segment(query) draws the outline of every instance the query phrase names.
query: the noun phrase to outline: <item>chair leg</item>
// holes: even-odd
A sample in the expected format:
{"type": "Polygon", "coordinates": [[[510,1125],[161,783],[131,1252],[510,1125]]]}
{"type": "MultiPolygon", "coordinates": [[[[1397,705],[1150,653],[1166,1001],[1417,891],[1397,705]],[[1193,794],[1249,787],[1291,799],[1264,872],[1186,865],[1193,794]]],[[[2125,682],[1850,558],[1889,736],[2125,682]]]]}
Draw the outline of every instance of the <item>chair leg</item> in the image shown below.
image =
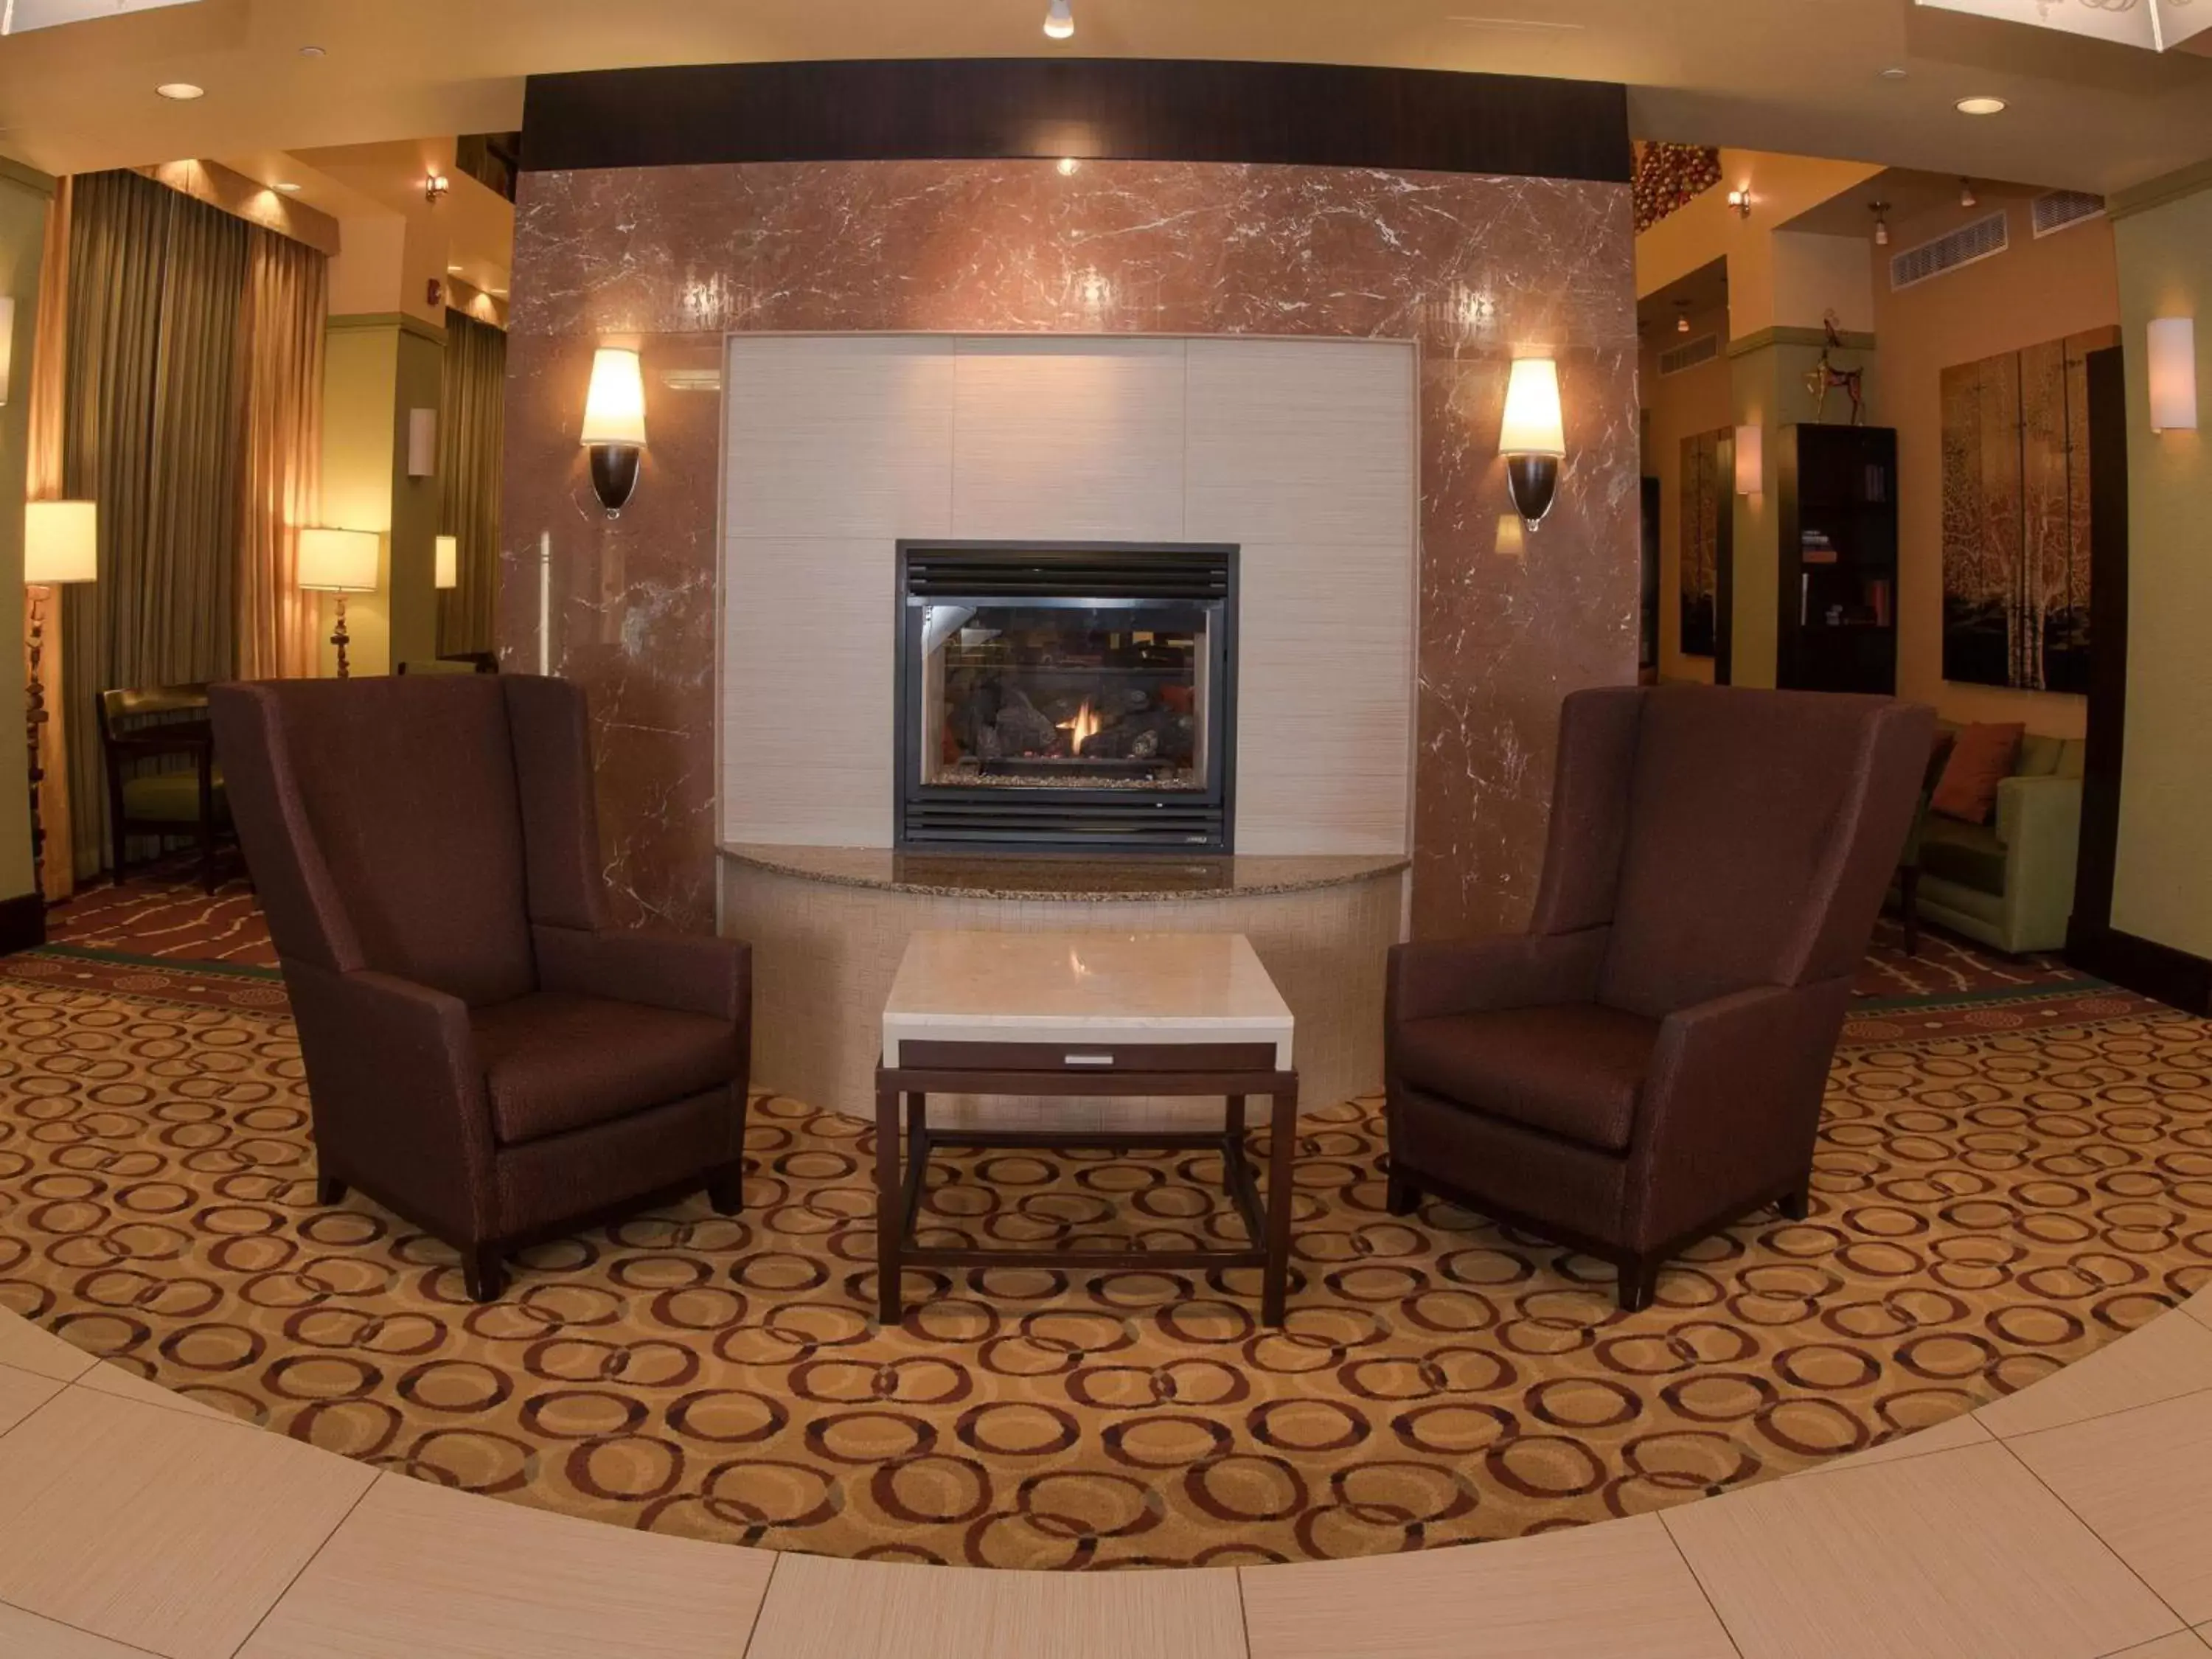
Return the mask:
{"type": "Polygon", "coordinates": [[[1414,1214],[1419,1206],[1420,1194],[1419,1188],[1411,1178],[1394,1173],[1388,1179],[1386,1193],[1386,1211],[1391,1215],[1402,1217],[1414,1214]]]}
{"type": "Polygon", "coordinates": [[[1778,1200],[1775,1207],[1784,1218],[1794,1221],[1803,1221],[1809,1213],[1809,1177],[1778,1200]]]}
{"type": "Polygon", "coordinates": [[[710,1206],[718,1215],[734,1216],[743,1212],[743,1187],[744,1166],[741,1158],[710,1174],[706,1185],[706,1190],[710,1206]]]}
{"type": "Polygon", "coordinates": [[[1618,1291],[1619,1305],[1624,1313],[1641,1312],[1650,1305],[1656,1292],[1656,1283],[1662,1263],[1656,1258],[1638,1257],[1625,1260],[1619,1265],[1618,1291]]]}
{"type": "Polygon", "coordinates": [[[348,1191],[347,1184],[338,1178],[326,1174],[317,1176],[316,1201],[319,1206],[327,1207],[335,1206],[343,1201],[348,1191]]]}
{"type": "Polygon", "coordinates": [[[462,1263],[465,1291],[471,1301],[483,1304],[498,1300],[506,1287],[507,1276],[499,1249],[495,1244],[483,1244],[463,1248],[462,1263]]]}

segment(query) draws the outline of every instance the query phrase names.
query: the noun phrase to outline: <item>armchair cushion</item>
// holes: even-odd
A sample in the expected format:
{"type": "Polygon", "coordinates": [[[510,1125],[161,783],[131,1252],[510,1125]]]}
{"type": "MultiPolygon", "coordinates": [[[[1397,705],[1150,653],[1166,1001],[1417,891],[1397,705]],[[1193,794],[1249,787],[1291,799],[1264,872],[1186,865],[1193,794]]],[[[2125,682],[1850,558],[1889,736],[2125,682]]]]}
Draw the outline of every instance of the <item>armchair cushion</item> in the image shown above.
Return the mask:
{"type": "Polygon", "coordinates": [[[740,1074],[744,1059],[736,1028],[726,1018],[561,992],[540,992],[471,1010],[470,1018],[497,1140],[510,1146],[595,1125],[728,1085],[740,1074]]]}
{"type": "MultiPolygon", "coordinates": [[[[121,789],[124,813],[131,819],[198,824],[200,815],[199,779],[197,770],[155,773],[123,780],[121,789]]],[[[220,768],[213,770],[211,795],[215,817],[218,823],[228,823],[228,799],[220,768]]]]}
{"type": "Polygon", "coordinates": [[[1392,1033],[1394,1071],[1407,1085],[1474,1109],[1604,1150],[1620,1152],[1629,1146],[1641,1090],[1660,1029],[1660,1021],[1589,1001],[1404,1020],[1392,1033]]]}
{"type": "Polygon", "coordinates": [[[1920,866],[1928,877],[2000,896],[2006,890],[2007,852],[1995,829],[1987,825],[1970,824],[1947,818],[1931,817],[1927,823],[1920,851],[1920,866]]]}

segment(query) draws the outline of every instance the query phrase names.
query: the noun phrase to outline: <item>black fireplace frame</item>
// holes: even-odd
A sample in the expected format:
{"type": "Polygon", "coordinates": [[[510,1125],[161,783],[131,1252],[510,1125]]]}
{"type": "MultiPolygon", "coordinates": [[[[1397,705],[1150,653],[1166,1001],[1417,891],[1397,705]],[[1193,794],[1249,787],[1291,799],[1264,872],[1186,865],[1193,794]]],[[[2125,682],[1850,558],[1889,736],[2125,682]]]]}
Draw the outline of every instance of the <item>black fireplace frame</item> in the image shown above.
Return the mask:
{"type": "Polygon", "coordinates": [[[894,775],[895,846],[902,849],[1018,854],[1118,852],[1160,854],[1228,854],[1234,847],[1239,547],[1225,544],[975,541],[903,538],[896,544],[894,775]],[[922,685],[922,612],[929,602],[1018,601],[1035,607],[1118,600],[1191,603],[1208,611],[1206,777],[1204,790],[968,787],[924,784],[917,747],[922,685]]]}

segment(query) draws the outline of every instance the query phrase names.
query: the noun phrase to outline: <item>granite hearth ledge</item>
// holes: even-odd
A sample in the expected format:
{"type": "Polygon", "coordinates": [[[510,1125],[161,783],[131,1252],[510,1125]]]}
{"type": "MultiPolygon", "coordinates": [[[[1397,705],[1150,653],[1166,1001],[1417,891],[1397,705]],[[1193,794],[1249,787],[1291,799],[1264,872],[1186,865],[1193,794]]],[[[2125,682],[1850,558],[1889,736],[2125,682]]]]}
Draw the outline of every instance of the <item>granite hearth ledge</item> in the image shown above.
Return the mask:
{"type": "Polygon", "coordinates": [[[1240,854],[1184,858],[1157,854],[1140,856],[963,854],[827,846],[723,843],[720,849],[726,858],[772,872],[840,885],[937,896],[1068,902],[1138,902],[1248,897],[1315,890],[1394,874],[1409,867],[1405,857],[1351,855],[1240,854]]]}

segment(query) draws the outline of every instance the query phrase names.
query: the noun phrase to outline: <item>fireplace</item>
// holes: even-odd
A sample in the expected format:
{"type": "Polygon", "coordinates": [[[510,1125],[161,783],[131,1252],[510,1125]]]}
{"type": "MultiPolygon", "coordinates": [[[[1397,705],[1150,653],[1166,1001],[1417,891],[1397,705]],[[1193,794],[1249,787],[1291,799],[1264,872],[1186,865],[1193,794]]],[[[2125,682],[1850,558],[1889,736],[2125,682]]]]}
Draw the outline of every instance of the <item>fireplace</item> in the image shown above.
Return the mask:
{"type": "Polygon", "coordinates": [[[1221,545],[904,542],[899,544],[895,827],[900,848],[1227,852],[1232,845],[1237,549],[1221,545]]]}

